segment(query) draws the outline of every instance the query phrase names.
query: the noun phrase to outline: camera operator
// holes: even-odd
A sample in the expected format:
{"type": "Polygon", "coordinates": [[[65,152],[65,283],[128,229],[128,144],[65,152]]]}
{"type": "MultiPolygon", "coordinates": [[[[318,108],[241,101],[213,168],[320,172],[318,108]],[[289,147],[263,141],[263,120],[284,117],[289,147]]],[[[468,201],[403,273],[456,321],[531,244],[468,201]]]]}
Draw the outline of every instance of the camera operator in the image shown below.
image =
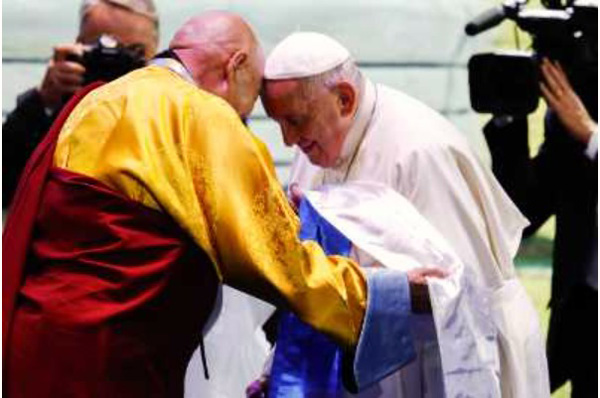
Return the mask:
{"type": "Polygon", "coordinates": [[[515,203],[531,222],[524,236],[532,235],[552,214],[556,215],[556,232],[553,259],[551,314],[547,348],[552,392],[570,380],[572,387],[572,397],[597,397],[597,315],[598,311],[597,280],[598,227],[597,202],[598,183],[597,164],[598,141],[597,124],[597,69],[584,76],[570,76],[572,84],[561,66],[545,58],[541,63],[541,74],[544,80],[540,88],[549,108],[545,121],[545,139],[537,156],[530,158],[527,140],[527,117],[507,116],[496,116],[483,129],[492,155],[493,171],[515,203]]]}
{"type": "Polygon", "coordinates": [[[3,175],[3,208],[8,207],[22,171],[30,155],[41,140],[66,101],[73,93],[83,85],[86,68],[83,63],[76,60],[83,55],[85,46],[94,43],[103,35],[109,35],[125,46],[135,46],[143,51],[143,56],[147,61],[155,54],[158,43],[158,20],[153,0],[83,0],[81,5],[79,32],[75,43],[58,45],[54,48],[52,57],[47,66],[45,75],[40,85],[21,94],[17,100],[17,106],[7,117],[2,127],[2,142],[4,147],[2,171],[3,175]]]}

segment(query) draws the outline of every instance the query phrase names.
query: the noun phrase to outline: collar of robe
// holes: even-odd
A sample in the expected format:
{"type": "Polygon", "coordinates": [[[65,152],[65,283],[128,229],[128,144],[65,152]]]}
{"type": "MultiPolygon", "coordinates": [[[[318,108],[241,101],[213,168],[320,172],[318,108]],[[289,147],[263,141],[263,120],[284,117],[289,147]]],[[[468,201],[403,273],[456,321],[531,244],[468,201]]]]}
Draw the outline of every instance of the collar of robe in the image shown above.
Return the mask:
{"type": "Polygon", "coordinates": [[[149,62],[149,65],[154,65],[166,68],[170,70],[192,84],[197,85],[189,72],[182,63],[177,60],[173,58],[155,58],[149,62]]]}

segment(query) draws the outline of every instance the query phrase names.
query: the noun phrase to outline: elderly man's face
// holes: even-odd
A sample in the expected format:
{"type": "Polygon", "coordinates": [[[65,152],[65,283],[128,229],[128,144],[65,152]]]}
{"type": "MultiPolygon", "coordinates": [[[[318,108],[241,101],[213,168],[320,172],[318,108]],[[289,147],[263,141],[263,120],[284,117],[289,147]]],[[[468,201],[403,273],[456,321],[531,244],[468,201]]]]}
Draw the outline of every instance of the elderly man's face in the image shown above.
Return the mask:
{"type": "Polygon", "coordinates": [[[307,156],[312,163],[321,167],[333,167],[340,155],[345,136],[349,128],[348,119],[341,114],[339,97],[335,91],[321,86],[315,87],[307,92],[300,81],[296,80],[265,81],[261,98],[267,114],[279,124],[282,132],[284,141],[287,146],[297,145],[307,156]]]}
{"type": "Polygon", "coordinates": [[[81,25],[77,41],[84,44],[90,44],[97,40],[102,34],[108,34],[114,37],[121,43],[125,45],[129,45],[140,44],[144,46],[144,53],[147,60],[155,55],[157,46],[157,38],[154,23],[150,19],[121,8],[108,5],[103,3],[99,3],[90,10],[81,25]]]}

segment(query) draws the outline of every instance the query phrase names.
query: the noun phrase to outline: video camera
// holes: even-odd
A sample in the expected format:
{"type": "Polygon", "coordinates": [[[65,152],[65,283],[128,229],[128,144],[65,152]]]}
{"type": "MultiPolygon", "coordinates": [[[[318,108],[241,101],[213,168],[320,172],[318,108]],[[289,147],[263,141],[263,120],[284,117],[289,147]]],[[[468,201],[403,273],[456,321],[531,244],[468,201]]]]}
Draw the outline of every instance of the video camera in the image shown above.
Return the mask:
{"type": "Polygon", "coordinates": [[[85,48],[82,56],[71,55],[66,59],[82,64],[85,68],[84,79],[83,86],[95,81],[100,81],[109,82],[135,69],[145,66],[144,47],[140,44],[125,46],[121,44],[110,35],[101,35],[94,44],[90,45],[85,48]]]}
{"type": "Polygon", "coordinates": [[[539,62],[545,57],[559,62],[565,70],[575,90],[591,81],[597,81],[597,73],[598,45],[597,41],[598,9],[597,5],[574,4],[573,0],[568,1],[564,6],[558,1],[543,0],[545,8],[537,9],[524,9],[527,0],[507,0],[505,3],[483,13],[467,24],[465,28],[466,35],[473,36],[494,27],[506,19],[513,20],[519,28],[531,35],[533,53],[520,52],[488,53],[474,55],[468,62],[471,105],[476,112],[500,115],[524,115],[532,112],[537,108],[540,94],[539,83],[539,62]]]}

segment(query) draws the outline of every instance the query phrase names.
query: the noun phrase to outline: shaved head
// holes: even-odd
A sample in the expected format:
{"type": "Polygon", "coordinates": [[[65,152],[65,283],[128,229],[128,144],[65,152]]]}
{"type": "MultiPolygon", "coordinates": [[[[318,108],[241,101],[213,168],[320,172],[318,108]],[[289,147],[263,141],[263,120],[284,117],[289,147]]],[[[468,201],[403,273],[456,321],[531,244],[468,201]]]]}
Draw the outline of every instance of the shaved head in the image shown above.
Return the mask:
{"type": "Polygon", "coordinates": [[[174,51],[184,64],[200,88],[226,99],[242,117],[248,116],[258,96],[264,67],[264,58],[262,50],[252,29],[245,20],[236,14],[224,11],[210,11],[189,19],[175,34],[169,45],[170,49],[174,51]]]}
{"type": "Polygon", "coordinates": [[[239,16],[233,13],[222,11],[210,11],[194,17],[187,21],[175,34],[169,45],[170,49],[193,48],[220,51],[230,47],[245,45],[252,45],[256,46],[257,41],[253,32],[249,25],[239,16]]]}

